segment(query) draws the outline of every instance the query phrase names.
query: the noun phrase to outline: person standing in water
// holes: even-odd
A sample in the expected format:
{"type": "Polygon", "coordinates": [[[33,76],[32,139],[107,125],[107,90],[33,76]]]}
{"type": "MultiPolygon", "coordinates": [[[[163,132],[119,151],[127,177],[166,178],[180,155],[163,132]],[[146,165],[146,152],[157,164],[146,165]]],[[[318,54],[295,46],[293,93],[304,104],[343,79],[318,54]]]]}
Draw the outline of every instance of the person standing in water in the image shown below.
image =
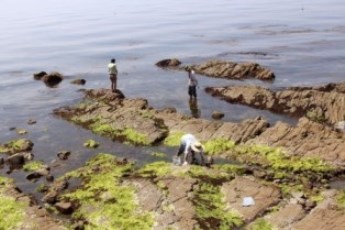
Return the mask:
{"type": "Polygon", "coordinates": [[[188,70],[188,75],[189,79],[188,86],[188,93],[190,97],[190,100],[198,98],[197,97],[196,88],[198,84],[198,82],[195,76],[195,72],[191,68],[189,69],[188,70]]]}
{"type": "Polygon", "coordinates": [[[116,91],[117,87],[117,78],[118,72],[117,67],[115,63],[116,61],[115,59],[111,59],[110,63],[108,65],[108,69],[110,77],[111,83],[111,89],[114,93],[116,91]]]}

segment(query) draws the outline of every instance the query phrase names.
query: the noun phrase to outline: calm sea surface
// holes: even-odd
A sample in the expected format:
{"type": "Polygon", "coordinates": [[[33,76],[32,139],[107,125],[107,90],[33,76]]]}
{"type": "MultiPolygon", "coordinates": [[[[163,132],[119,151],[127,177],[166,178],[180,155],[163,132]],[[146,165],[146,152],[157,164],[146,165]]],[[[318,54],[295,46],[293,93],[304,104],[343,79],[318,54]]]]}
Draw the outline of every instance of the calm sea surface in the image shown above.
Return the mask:
{"type": "MultiPolygon", "coordinates": [[[[203,88],[207,86],[218,86],[240,84],[261,85],[275,89],[288,86],[317,85],[345,80],[345,2],[341,0],[279,0],[219,0],[215,1],[195,0],[176,1],[168,0],[149,0],[145,1],[123,0],[45,0],[0,0],[0,143],[19,137],[15,131],[9,131],[10,127],[24,128],[30,132],[25,137],[31,139],[35,144],[33,151],[37,160],[42,160],[48,163],[56,159],[56,152],[66,149],[71,150],[73,154],[69,163],[59,162],[60,166],[53,170],[57,174],[80,165],[85,159],[100,151],[112,152],[141,161],[153,160],[149,153],[158,149],[134,148],[96,136],[88,131],[54,117],[51,113],[54,108],[78,102],[83,95],[77,90],[84,87],[72,85],[68,81],[77,78],[83,78],[87,80],[86,88],[110,87],[106,66],[111,58],[116,57],[119,71],[119,87],[127,97],[146,97],[155,108],[174,107],[186,114],[190,114],[187,91],[187,76],[184,72],[166,71],[158,68],[153,64],[164,58],[176,57],[186,64],[197,63],[216,58],[238,62],[256,62],[273,70],[278,78],[271,84],[253,80],[241,81],[220,80],[198,76],[200,84],[198,105],[202,117],[210,118],[213,110],[219,110],[226,113],[225,120],[234,121],[261,116],[273,123],[279,120],[295,123],[295,119],[238,105],[231,105],[205,94],[203,88]],[[43,70],[48,72],[58,71],[66,75],[66,79],[56,88],[48,88],[41,82],[33,80],[32,74],[43,70]],[[103,142],[99,150],[86,150],[81,145],[89,137],[103,142]],[[38,123],[32,126],[26,124],[27,119],[35,119],[38,123]]],[[[19,181],[23,176],[20,171],[12,174],[19,181]]],[[[164,149],[161,151],[174,152],[175,150],[164,149]]],[[[7,169],[2,169],[0,174],[4,174],[7,169]]]]}

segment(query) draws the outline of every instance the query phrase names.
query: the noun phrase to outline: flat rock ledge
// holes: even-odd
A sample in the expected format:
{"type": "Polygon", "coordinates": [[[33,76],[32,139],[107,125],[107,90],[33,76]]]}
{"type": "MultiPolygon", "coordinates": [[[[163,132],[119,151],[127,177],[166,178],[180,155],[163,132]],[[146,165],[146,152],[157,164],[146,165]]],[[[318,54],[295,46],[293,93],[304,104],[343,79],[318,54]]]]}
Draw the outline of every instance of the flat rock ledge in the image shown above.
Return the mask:
{"type": "Polygon", "coordinates": [[[330,84],[319,87],[295,87],[277,91],[273,91],[269,89],[256,86],[241,86],[219,87],[207,87],[205,90],[213,96],[219,97],[231,103],[238,103],[261,109],[269,110],[277,113],[281,113],[299,117],[306,116],[312,120],[319,122],[324,122],[332,124],[345,120],[345,83],[341,83],[337,84],[330,84]]]}
{"type": "Polygon", "coordinates": [[[249,78],[255,78],[261,80],[273,80],[275,77],[275,75],[270,69],[263,67],[257,63],[238,63],[229,61],[221,60],[211,60],[204,63],[200,64],[181,66],[182,62],[177,59],[165,59],[156,63],[157,66],[164,68],[170,68],[180,70],[186,70],[192,68],[197,74],[204,75],[209,77],[229,79],[238,80],[249,78]]]}
{"type": "Polygon", "coordinates": [[[109,136],[114,139],[131,142],[135,144],[143,144],[149,145],[157,143],[165,139],[169,133],[177,132],[194,133],[201,140],[207,140],[211,138],[224,138],[233,140],[237,143],[246,141],[253,138],[263,132],[269,126],[267,122],[259,118],[251,120],[246,120],[240,123],[236,123],[216,121],[210,121],[202,119],[196,119],[177,113],[175,109],[170,108],[158,110],[149,107],[147,100],[143,99],[128,99],[120,92],[114,93],[107,89],[99,89],[95,90],[89,90],[85,91],[86,97],[86,101],[72,107],[65,107],[54,110],[54,113],[68,120],[83,126],[94,131],[94,132],[102,135],[109,136]]]}
{"type": "Polygon", "coordinates": [[[106,89],[86,90],[86,100],[75,106],[59,108],[54,111],[57,115],[93,131],[98,134],[122,141],[140,145],[150,145],[163,142],[170,135],[176,133],[194,133],[200,141],[207,141],[217,139],[223,139],[232,141],[236,144],[261,145],[283,148],[288,154],[300,157],[314,157],[324,160],[333,165],[341,167],[345,166],[345,134],[338,132],[327,126],[310,120],[306,118],[301,118],[296,126],[292,126],[282,122],[278,122],[271,128],[268,122],[259,118],[245,120],[239,123],[206,120],[194,118],[180,114],[173,108],[169,108],[158,110],[151,108],[146,99],[128,99],[120,92],[112,92],[106,89]]]}
{"type": "Polygon", "coordinates": [[[229,164],[212,166],[209,168],[191,165],[183,167],[160,161],[145,165],[138,168],[133,163],[120,161],[115,156],[108,154],[99,154],[87,162],[84,166],[63,176],[59,184],[54,183],[46,193],[50,194],[54,190],[54,204],[56,209],[61,209],[61,204],[68,209],[67,216],[73,224],[77,224],[82,228],[91,228],[102,223],[110,229],[116,229],[126,223],[130,229],[137,225],[144,229],[268,229],[316,229],[321,230],[345,228],[344,213],[345,208],[344,203],[345,193],[340,190],[325,189],[319,190],[309,190],[305,188],[294,190],[294,185],[261,180],[255,177],[247,170],[240,170],[241,166],[235,167],[229,164]],[[69,180],[77,180],[81,182],[78,189],[66,187],[69,180]],[[249,205],[244,205],[244,198],[250,198],[254,201],[249,205]],[[314,201],[315,197],[319,200],[314,201]]]}

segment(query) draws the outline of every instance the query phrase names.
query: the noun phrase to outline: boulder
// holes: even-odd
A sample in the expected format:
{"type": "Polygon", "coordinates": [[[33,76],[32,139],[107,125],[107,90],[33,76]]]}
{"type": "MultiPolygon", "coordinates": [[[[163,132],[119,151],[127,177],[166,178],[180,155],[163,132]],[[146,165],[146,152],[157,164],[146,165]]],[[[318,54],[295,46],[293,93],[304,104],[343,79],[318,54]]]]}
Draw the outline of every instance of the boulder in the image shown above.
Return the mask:
{"type": "Polygon", "coordinates": [[[22,167],[20,166],[24,165],[26,160],[32,160],[33,158],[33,154],[31,153],[23,152],[21,153],[17,153],[12,155],[8,157],[7,156],[6,163],[9,165],[15,168],[22,167]]]}
{"type": "Polygon", "coordinates": [[[64,79],[63,75],[57,72],[53,72],[49,74],[42,77],[42,81],[49,87],[53,87],[57,85],[64,79]]]}
{"type": "Polygon", "coordinates": [[[224,117],[224,113],[219,111],[213,111],[212,114],[212,118],[216,120],[219,120],[223,118],[224,117]]]}
{"type": "Polygon", "coordinates": [[[65,214],[71,214],[73,211],[73,204],[70,202],[64,202],[63,201],[55,203],[55,207],[60,213],[65,214]]]}

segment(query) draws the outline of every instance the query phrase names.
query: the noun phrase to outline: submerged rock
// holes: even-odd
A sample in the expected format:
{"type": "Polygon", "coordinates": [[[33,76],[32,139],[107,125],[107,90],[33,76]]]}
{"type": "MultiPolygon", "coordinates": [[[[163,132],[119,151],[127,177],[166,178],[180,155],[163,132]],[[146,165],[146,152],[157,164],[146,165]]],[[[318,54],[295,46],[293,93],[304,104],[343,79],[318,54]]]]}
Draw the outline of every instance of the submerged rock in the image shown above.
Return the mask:
{"type": "Polygon", "coordinates": [[[79,85],[83,85],[87,82],[86,81],[85,79],[76,79],[74,80],[73,80],[69,83],[79,85]]]}

